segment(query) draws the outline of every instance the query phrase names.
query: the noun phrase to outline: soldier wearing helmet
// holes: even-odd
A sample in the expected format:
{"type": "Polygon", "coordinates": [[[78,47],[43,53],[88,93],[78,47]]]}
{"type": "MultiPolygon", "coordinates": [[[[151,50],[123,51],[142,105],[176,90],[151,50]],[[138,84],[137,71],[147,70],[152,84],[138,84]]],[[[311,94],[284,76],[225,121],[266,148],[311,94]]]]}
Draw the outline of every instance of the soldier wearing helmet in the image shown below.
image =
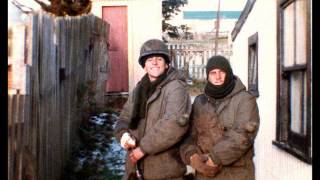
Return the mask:
{"type": "Polygon", "coordinates": [[[138,83],[129,96],[116,124],[115,133],[117,139],[123,148],[127,150],[126,171],[124,179],[141,179],[141,175],[146,179],[170,179],[174,180],[182,179],[186,171],[186,167],[180,158],[179,153],[179,145],[189,126],[188,120],[191,110],[191,105],[190,98],[186,89],[186,84],[183,75],[179,74],[177,70],[170,66],[170,58],[168,48],[161,40],[153,39],[147,41],[142,45],[138,61],[146,73],[138,83]]]}

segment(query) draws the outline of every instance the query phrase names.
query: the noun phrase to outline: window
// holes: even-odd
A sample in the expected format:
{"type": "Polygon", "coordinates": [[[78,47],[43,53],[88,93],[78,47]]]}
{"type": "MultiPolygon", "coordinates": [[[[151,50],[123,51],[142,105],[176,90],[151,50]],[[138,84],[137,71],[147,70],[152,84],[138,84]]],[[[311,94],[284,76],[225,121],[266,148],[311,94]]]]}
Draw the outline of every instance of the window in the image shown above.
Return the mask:
{"type": "Polygon", "coordinates": [[[273,144],[282,149],[295,156],[301,160],[310,164],[312,160],[311,131],[311,67],[310,18],[310,0],[282,0],[279,4],[279,14],[278,18],[279,22],[278,32],[280,37],[278,43],[279,56],[277,102],[277,130],[276,139],[273,144]]]}
{"type": "Polygon", "coordinates": [[[248,48],[248,55],[249,59],[248,64],[248,91],[252,94],[257,97],[259,96],[258,85],[258,33],[255,33],[255,34],[249,37],[248,42],[249,47],[248,48]]]}

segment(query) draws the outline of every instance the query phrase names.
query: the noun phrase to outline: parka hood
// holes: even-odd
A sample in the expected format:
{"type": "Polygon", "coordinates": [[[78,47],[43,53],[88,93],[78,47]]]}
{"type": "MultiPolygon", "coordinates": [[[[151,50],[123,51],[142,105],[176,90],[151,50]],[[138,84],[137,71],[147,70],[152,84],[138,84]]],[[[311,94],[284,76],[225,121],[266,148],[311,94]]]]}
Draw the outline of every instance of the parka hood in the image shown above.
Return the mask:
{"type": "Polygon", "coordinates": [[[241,91],[247,90],[246,89],[246,88],[238,76],[234,75],[235,81],[236,83],[234,88],[231,92],[231,93],[226,96],[225,98],[229,98],[233,96],[241,91]]]}

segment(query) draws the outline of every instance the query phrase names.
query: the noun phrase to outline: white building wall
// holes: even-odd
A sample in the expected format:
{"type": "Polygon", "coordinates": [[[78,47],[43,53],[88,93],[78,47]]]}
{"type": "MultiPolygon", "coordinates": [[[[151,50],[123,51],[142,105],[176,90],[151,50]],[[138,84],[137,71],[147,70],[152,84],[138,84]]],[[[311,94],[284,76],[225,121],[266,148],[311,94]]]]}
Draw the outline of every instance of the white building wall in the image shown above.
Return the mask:
{"type": "Polygon", "coordinates": [[[255,156],[254,160],[256,169],[256,180],[302,180],[307,180],[312,179],[312,166],[299,160],[295,157],[271,144],[276,137],[276,102],[277,58],[277,41],[276,37],[277,25],[277,16],[276,11],[277,5],[277,1],[256,0],[253,8],[233,43],[233,53],[230,59],[234,74],[238,75],[247,87],[248,71],[248,38],[258,31],[258,77],[259,91],[260,95],[257,99],[260,117],[260,128],[255,143],[255,156]]]}
{"type": "Polygon", "coordinates": [[[11,1],[8,1],[8,33],[11,32],[11,40],[8,36],[8,47],[9,45],[11,50],[8,54],[8,61],[7,59],[8,66],[11,66],[12,74],[12,80],[11,85],[13,86],[9,88],[8,91],[9,94],[17,94],[15,93],[24,94],[29,94],[29,89],[28,85],[29,79],[28,75],[29,65],[28,57],[26,57],[26,45],[27,43],[26,30],[28,27],[29,20],[28,16],[11,3],[11,1]],[[10,44],[9,43],[10,40],[10,44]]]}
{"type": "Polygon", "coordinates": [[[102,6],[127,6],[128,14],[128,53],[129,87],[130,92],[145,73],[141,66],[139,65],[138,61],[140,50],[142,44],[149,39],[154,38],[161,39],[162,31],[162,6],[161,1],[157,0],[94,0],[93,3],[91,12],[98,17],[102,18],[102,6]]]}

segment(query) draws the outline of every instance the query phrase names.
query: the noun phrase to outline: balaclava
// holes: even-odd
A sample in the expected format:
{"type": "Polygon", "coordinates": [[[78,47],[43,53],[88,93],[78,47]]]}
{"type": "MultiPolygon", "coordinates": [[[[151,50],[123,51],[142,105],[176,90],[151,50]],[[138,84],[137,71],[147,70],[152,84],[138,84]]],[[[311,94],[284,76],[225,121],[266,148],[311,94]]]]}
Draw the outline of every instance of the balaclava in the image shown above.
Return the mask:
{"type": "Polygon", "coordinates": [[[218,55],[219,56],[214,56],[209,59],[207,63],[206,68],[207,80],[208,80],[208,76],[210,71],[217,68],[222,70],[226,72],[226,76],[224,84],[220,85],[215,85],[211,83],[208,81],[206,87],[205,88],[205,93],[211,97],[217,99],[223,98],[224,97],[228,95],[233,89],[235,85],[235,78],[233,74],[232,69],[228,61],[225,57],[218,55]]]}

